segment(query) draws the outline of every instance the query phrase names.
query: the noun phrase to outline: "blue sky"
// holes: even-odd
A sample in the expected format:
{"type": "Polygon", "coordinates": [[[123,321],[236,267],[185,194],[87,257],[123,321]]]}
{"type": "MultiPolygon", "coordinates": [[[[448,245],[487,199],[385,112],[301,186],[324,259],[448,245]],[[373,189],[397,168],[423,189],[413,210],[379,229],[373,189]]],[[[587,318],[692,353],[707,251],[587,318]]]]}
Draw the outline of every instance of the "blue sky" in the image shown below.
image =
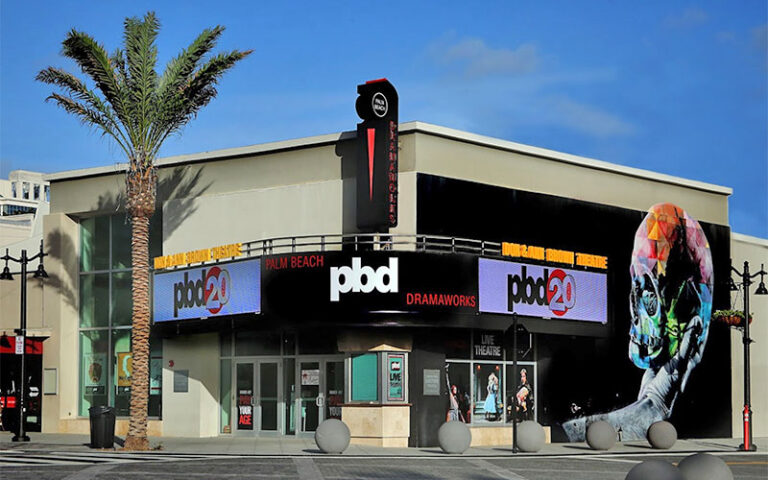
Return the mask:
{"type": "Polygon", "coordinates": [[[399,2],[303,2],[210,2],[18,1],[0,0],[0,177],[14,168],[50,172],[123,162],[120,150],[44,99],[52,89],[33,80],[39,70],[52,64],[76,71],[58,52],[67,31],[73,27],[91,34],[111,51],[121,44],[123,18],[155,10],[162,23],[159,69],[203,29],[220,23],[227,28],[218,49],[254,49],[254,53],[222,80],[217,97],[183,132],[166,143],[160,156],[204,151],[354,129],[358,119],[353,109],[357,83],[387,76],[400,92],[400,121],[417,120],[634,167],[731,187],[730,214],[734,231],[768,239],[768,8],[765,1],[633,2],[598,1],[566,2],[485,1],[476,4],[450,1],[399,2]]]}

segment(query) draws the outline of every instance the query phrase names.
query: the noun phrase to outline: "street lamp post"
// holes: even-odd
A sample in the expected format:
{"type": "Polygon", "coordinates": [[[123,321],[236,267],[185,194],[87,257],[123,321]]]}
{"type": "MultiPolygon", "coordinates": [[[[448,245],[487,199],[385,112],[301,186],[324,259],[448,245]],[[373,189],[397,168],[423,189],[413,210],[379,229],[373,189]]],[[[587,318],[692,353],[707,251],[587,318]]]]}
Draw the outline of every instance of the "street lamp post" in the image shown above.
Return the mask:
{"type": "Polygon", "coordinates": [[[767,273],[761,263],[761,270],[753,274],[749,273],[749,263],[745,260],[743,271],[739,271],[731,265],[731,269],[736,275],[740,276],[744,290],[744,296],[743,300],[744,310],[743,346],[744,360],[744,396],[743,419],[743,444],[739,445],[739,450],[746,451],[756,451],[758,447],[753,443],[752,428],[753,419],[752,416],[750,394],[750,345],[753,341],[749,335],[749,287],[753,282],[751,280],[760,274],[761,280],[755,295],[768,295],[768,290],[765,285],[763,277],[767,273]]]}
{"type": "Polygon", "coordinates": [[[25,362],[26,358],[26,329],[27,323],[26,306],[27,302],[26,291],[27,264],[35,259],[39,259],[40,263],[37,269],[34,273],[34,278],[47,278],[48,276],[43,267],[43,257],[47,255],[43,250],[43,242],[41,239],[39,253],[31,257],[27,257],[27,252],[25,249],[21,250],[21,257],[17,258],[10,256],[7,248],[5,255],[0,260],[5,260],[5,266],[0,276],[0,280],[13,280],[13,277],[8,267],[8,260],[21,264],[20,317],[20,328],[14,331],[17,333],[16,339],[17,351],[19,350],[19,342],[21,342],[20,355],[20,389],[18,406],[19,414],[19,424],[18,431],[12,439],[13,442],[24,441],[30,441],[30,437],[26,435],[24,423],[24,417],[26,390],[26,367],[25,362]]]}

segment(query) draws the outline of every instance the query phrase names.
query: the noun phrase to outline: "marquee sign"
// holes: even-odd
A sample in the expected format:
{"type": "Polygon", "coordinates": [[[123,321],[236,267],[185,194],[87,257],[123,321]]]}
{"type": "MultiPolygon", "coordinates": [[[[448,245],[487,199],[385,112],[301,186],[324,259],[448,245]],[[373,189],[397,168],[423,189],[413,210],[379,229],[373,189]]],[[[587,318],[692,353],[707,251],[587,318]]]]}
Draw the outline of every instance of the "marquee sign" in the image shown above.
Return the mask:
{"type": "Polygon", "coordinates": [[[319,312],[334,314],[341,312],[432,312],[477,313],[477,283],[474,274],[477,270],[477,258],[469,255],[447,255],[394,251],[336,252],[306,253],[263,257],[264,267],[262,274],[263,298],[263,311],[286,315],[319,312]]]}
{"type": "Polygon", "coordinates": [[[259,313],[261,309],[261,259],[215,264],[196,268],[155,273],[153,287],[154,321],[158,322],[211,317],[245,313],[259,313]]]}
{"type": "Polygon", "coordinates": [[[397,225],[398,189],[398,98],[397,91],[387,79],[371,80],[357,87],[359,96],[356,101],[356,111],[363,122],[357,125],[358,158],[357,165],[357,224],[361,230],[384,231],[397,225]]]}
{"type": "Polygon", "coordinates": [[[480,258],[478,264],[479,312],[517,314],[534,317],[607,323],[607,274],[520,263],[480,258]]]}

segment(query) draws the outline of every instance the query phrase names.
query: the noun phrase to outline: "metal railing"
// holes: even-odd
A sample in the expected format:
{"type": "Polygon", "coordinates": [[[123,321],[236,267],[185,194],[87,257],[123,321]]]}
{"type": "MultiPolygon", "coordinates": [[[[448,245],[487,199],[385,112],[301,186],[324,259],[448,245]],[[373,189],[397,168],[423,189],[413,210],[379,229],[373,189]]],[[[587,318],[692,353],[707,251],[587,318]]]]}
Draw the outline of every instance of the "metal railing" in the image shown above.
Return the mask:
{"type": "Polygon", "coordinates": [[[278,237],[242,243],[243,254],[248,257],[307,252],[346,251],[414,251],[438,253],[464,253],[487,256],[501,256],[501,243],[453,237],[429,235],[387,234],[364,234],[330,234],[278,237]]]}

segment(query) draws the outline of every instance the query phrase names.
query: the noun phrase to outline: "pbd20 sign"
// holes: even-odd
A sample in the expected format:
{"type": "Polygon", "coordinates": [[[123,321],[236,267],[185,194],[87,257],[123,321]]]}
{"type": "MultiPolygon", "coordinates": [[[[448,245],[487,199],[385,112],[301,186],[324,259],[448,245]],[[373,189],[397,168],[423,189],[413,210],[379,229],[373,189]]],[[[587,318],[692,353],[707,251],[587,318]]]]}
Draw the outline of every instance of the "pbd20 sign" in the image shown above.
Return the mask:
{"type": "Polygon", "coordinates": [[[517,314],[526,316],[607,323],[607,278],[606,274],[486,259],[481,258],[478,263],[479,301],[480,312],[517,314]]]}
{"type": "Polygon", "coordinates": [[[247,261],[224,263],[184,270],[159,272],[154,275],[153,301],[155,322],[201,318],[246,313],[257,313],[261,311],[260,260],[247,260],[247,261]]]}

